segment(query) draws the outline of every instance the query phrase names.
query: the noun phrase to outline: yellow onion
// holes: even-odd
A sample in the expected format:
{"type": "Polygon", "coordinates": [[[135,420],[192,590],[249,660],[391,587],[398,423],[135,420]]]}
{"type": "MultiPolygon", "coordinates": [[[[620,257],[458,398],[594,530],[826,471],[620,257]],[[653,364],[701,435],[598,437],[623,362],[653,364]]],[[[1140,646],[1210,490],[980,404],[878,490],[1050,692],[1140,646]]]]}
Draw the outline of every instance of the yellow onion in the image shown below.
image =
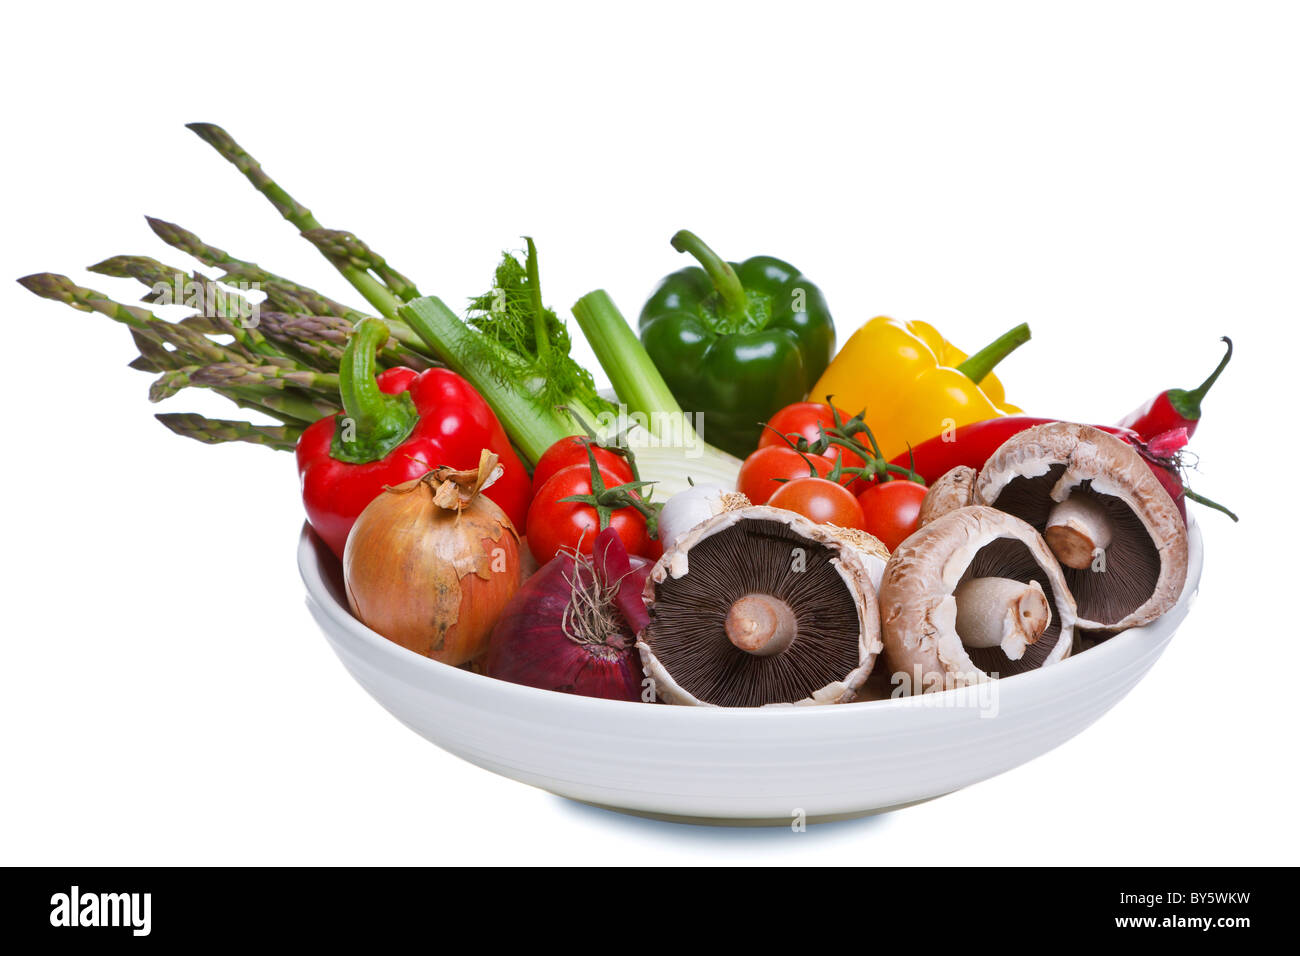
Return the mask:
{"type": "Polygon", "coordinates": [[[504,511],[481,493],[503,472],[496,455],[484,449],[477,470],[437,469],[420,478],[388,489],[365,508],[347,538],[343,559],[347,597],[353,613],[366,625],[392,641],[425,656],[452,665],[460,665],[484,653],[495,622],[520,584],[520,553],[518,533],[504,511]]]}

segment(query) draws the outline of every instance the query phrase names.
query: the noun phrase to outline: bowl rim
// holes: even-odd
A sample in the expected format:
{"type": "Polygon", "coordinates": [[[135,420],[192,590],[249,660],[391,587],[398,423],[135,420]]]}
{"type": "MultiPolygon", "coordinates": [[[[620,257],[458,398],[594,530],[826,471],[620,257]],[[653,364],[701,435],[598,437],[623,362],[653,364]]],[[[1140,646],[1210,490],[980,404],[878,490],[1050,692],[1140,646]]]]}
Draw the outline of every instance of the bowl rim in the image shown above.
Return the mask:
{"type": "MultiPolygon", "coordinates": [[[[712,720],[771,720],[782,714],[788,719],[821,720],[854,719],[841,716],[917,707],[919,702],[941,707],[955,695],[971,693],[965,688],[840,705],[730,708],[716,707],[647,707],[644,702],[615,700],[562,693],[503,681],[427,658],[385,638],[354,617],[348,607],[334,598],[325,580],[324,560],[337,560],[306,521],[299,536],[297,561],[309,601],[340,631],[371,653],[415,674],[428,674],[433,682],[458,686],[470,693],[483,692],[512,697],[524,705],[561,706],[613,717],[617,714],[658,713],[661,720],[696,719],[690,715],[707,712],[712,720]]],[[[1086,665],[1102,668],[1131,658],[1136,652],[1133,644],[1170,636],[1187,615],[1199,589],[1204,562],[1202,533],[1193,515],[1188,515],[1188,569],[1185,584],[1174,607],[1151,623],[1123,631],[1100,644],[1047,667],[997,679],[998,686],[1029,690],[1032,685],[1047,693],[1049,682],[1070,685],[1072,676],[1086,665]]]]}

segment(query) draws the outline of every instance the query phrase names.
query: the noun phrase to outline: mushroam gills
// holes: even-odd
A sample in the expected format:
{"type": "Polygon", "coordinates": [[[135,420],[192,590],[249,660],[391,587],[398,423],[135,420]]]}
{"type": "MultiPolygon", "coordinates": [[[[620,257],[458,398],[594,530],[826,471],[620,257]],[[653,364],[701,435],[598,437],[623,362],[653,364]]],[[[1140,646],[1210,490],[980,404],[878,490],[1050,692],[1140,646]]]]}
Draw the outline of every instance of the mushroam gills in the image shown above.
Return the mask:
{"type": "Polygon", "coordinates": [[[1185,583],[1188,554],[1186,527],[1176,505],[1138,453],[1131,446],[1097,429],[1069,423],[1053,423],[1026,430],[1002,445],[982,468],[974,488],[975,503],[989,505],[1026,521],[1041,533],[1061,565],[1065,580],[1079,608],[1079,627],[1090,630],[1118,630],[1150,622],[1174,605],[1185,583]]]}
{"type": "Polygon", "coordinates": [[[829,703],[850,701],[865,679],[880,648],[878,610],[868,568],[884,548],[868,534],[813,523],[791,512],[755,505],[723,514],[689,532],[657,563],[645,590],[651,618],[638,643],[647,674],[656,682],[656,695],[667,702],[742,707],[786,703],[829,703]]]}

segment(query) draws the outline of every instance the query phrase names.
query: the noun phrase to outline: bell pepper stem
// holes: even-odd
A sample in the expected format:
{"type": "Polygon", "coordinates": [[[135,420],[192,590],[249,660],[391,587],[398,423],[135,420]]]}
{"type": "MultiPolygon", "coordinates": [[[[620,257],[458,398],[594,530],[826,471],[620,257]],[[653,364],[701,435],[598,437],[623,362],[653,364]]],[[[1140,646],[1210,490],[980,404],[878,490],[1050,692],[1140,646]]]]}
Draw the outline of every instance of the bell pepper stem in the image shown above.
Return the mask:
{"type": "Polygon", "coordinates": [[[339,390],[344,410],[338,418],[330,453],[337,460],[357,464],[380,460],[408,438],[418,422],[418,413],[408,392],[392,396],[381,391],[376,382],[376,354],[389,338],[388,325],[380,319],[366,318],[357,323],[344,351],[339,371],[339,390]]]}
{"type": "Polygon", "coordinates": [[[1227,346],[1227,351],[1218,365],[1206,380],[1193,390],[1172,389],[1167,394],[1168,402],[1180,416],[1189,421],[1197,421],[1201,416],[1201,401],[1217,380],[1231,359],[1233,351],[1232,340],[1224,335],[1221,339],[1227,346]]]}
{"type": "Polygon", "coordinates": [[[956,368],[965,375],[978,386],[986,376],[987,377],[998,363],[1017,348],[1030,340],[1031,334],[1029,325],[1022,323],[1000,336],[986,347],[971,355],[956,368]]]}
{"type": "Polygon", "coordinates": [[[688,230],[680,230],[671,238],[671,244],[676,251],[688,253],[697,260],[706,273],[720,297],[722,313],[734,318],[742,318],[747,314],[749,303],[745,290],[734,269],[697,236],[688,230]]]}

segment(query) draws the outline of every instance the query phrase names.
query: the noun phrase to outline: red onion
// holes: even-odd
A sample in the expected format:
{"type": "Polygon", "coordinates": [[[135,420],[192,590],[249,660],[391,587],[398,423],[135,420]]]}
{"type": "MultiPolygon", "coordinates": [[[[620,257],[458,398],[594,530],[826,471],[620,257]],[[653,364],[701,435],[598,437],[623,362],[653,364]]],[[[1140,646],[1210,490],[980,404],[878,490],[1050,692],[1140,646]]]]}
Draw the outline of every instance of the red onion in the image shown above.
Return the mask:
{"type": "Polygon", "coordinates": [[[636,646],[636,632],[647,620],[641,596],[652,562],[628,554],[616,532],[608,528],[597,537],[591,558],[564,551],[526,581],[503,611],[492,632],[483,672],[494,678],[543,689],[609,699],[640,701],[642,693],[643,672],[636,646]]]}

